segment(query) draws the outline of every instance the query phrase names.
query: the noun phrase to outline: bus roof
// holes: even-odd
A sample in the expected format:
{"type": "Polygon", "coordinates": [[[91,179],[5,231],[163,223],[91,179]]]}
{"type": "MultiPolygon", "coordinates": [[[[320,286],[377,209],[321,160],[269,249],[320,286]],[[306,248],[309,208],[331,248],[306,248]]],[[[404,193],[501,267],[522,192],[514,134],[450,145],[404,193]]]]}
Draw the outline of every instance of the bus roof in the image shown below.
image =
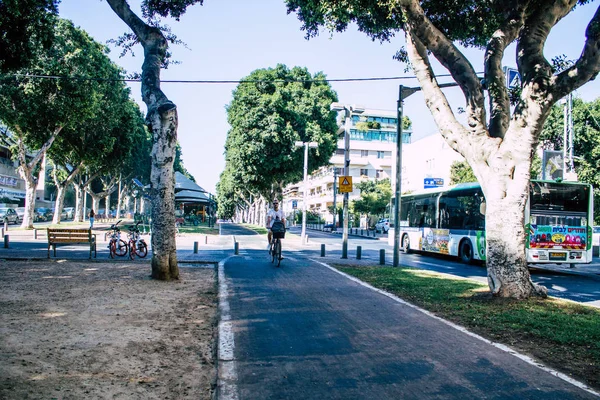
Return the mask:
{"type": "MultiPolygon", "coordinates": [[[[407,196],[415,196],[419,195],[436,194],[443,192],[450,192],[458,190],[478,189],[482,186],[477,182],[469,182],[467,183],[461,183],[454,185],[444,187],[425,189],[418,190],[413,192],[402,194],[402,197],[407,196]]],[[[548,183],[560,184],[579,185],[591,186],[591,184],[584,182],[563,181],[553,180],[533,180],[532,178],[531,182],[548,183]]]]}

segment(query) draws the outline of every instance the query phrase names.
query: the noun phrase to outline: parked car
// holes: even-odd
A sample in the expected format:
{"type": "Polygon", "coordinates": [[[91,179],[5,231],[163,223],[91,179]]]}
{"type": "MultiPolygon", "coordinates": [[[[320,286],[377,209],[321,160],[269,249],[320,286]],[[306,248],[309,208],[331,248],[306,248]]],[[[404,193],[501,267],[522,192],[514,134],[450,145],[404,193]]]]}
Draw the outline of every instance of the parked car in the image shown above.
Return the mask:
{"type": "Polygon", "coordinates": [[[48,208],[41,207],[34,210],[34,222],[43,222],[52,220],[53,216],[53,212],[52,210],[48,208]]]}
{"type": "Polygon", "coordinates": [[[1,209],[0,207],[0,220],[4,223],[9,223],[18,224],[20,221],[19,217],[17,213],[14,209],[2,207],[1,209]]]}
{"type": "Polygon", "coordinates": [[[334,229],[334,225],[332,224],[327,224],[323,226],[323,231],[326,232],[332,232],[334,229]]]}
{"type": "Polygon", "coordinates": [[[382,219],[381,219],[376,223],[375,228],[376,232],[387,233],[389,230],[389,219],[385,218],[384,218],[382,219]]]}
{"type": "Polygon", "coordinates": [[[26,207],[18,207],[14,209],[19,217],[19,221],[21,221],[22,222],[24,218],[25,208],[26,207]]]}
{"type": "MultiPolygon", "coordinates": [[[[65,207],[63,210],[63,211],[65,215],[64,219],[74,219],[75,210],[74,207],[65,207]]],[[[62,220],[62,215],[61,218],[62,220]]]]}

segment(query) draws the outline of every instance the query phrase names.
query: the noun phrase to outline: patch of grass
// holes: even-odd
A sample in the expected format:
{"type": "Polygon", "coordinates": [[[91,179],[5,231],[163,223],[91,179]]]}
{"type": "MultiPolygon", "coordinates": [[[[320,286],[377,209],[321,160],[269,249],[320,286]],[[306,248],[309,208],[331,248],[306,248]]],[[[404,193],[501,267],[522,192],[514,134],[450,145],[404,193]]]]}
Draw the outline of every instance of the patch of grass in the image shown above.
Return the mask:
{"type": "Polygon", "coordinates": [[[544,299],[534,298],[526,300],[517,300],[497,298],[491,295],[487,286],[465,279],[451,278],[446,275],[408,268],[376,267],[350,267],[346,265],[333,265],[338,269],[376,287],[391,293],[413,304],[430,311],[442,318],[451,321],[495,342],[503,343],[595,388],[600,390],[600,310],[598,309],[552,298],[544,299]]]}
{"type": "Polygon", "coordinates": [[[190,225],[180,226],[179,229],[180,233],[189,234],[214,235],[219,235],[219,231],[218,226],[214,226],[210,227],[206,224],[199,224],[198,226],[190,225]]]}
{"type": "Polygon", "coordinates": [[[264,234],[266,235],[268,231],[267,230],[264,226],[260,226],[251,224],[243,223],[245,224],[239,224],[244,227],[252,230],[258,233],[259,234],[264,234]]]}

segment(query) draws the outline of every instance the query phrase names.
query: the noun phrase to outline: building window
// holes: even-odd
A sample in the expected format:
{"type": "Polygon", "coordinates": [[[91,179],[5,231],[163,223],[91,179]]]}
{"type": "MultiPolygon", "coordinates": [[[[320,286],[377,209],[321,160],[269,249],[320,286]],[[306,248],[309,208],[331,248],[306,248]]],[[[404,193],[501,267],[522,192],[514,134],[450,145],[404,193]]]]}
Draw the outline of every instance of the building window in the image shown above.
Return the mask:
{"type": "Polygon", "coordinates": [[[365,176],[368,177],[368,169],[360,169],[360,174],[361,176],[365,176]]]}
{"type": "Polygon", "coordinates": [[[377,151],[377,158],[379,159],[383,159],[385,154],[385,152],[383,151],[377,151]]]}
{"type": "Polygon", "coordinates": [[[345,151],[344,149],[337,148],[335,154],[338,155],[343,155],[345,151]]]}
{"type": "Polygon", "coordinates": [[[361,150],[361,157],[368,157],[368,150],[361,150]]]}
{"type": "Polygon", "coordinates": [[[382,170],[376,170],[376,178],[379,179],[383,178],[383,175],[384,171],[382,170]]]}

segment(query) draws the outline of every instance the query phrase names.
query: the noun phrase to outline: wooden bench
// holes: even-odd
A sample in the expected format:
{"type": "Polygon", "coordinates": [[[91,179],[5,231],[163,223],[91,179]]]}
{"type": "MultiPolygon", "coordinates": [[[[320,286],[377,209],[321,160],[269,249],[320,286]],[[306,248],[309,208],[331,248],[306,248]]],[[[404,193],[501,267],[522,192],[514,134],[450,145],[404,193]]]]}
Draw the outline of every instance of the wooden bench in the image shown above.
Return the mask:
{"type": "Polygon", "coordinates": [[[92,250],[94,253],[94,257],[96,257],[96,235],[92,233],[91,229],[61,229],[47,228],[48,246],[48,258],[50,258],[50,248],[52,247],[54,251],[54,255],[56,258],[56,244],[89,244],[90,249],[89,258],[92,259],[92,250]]]}

